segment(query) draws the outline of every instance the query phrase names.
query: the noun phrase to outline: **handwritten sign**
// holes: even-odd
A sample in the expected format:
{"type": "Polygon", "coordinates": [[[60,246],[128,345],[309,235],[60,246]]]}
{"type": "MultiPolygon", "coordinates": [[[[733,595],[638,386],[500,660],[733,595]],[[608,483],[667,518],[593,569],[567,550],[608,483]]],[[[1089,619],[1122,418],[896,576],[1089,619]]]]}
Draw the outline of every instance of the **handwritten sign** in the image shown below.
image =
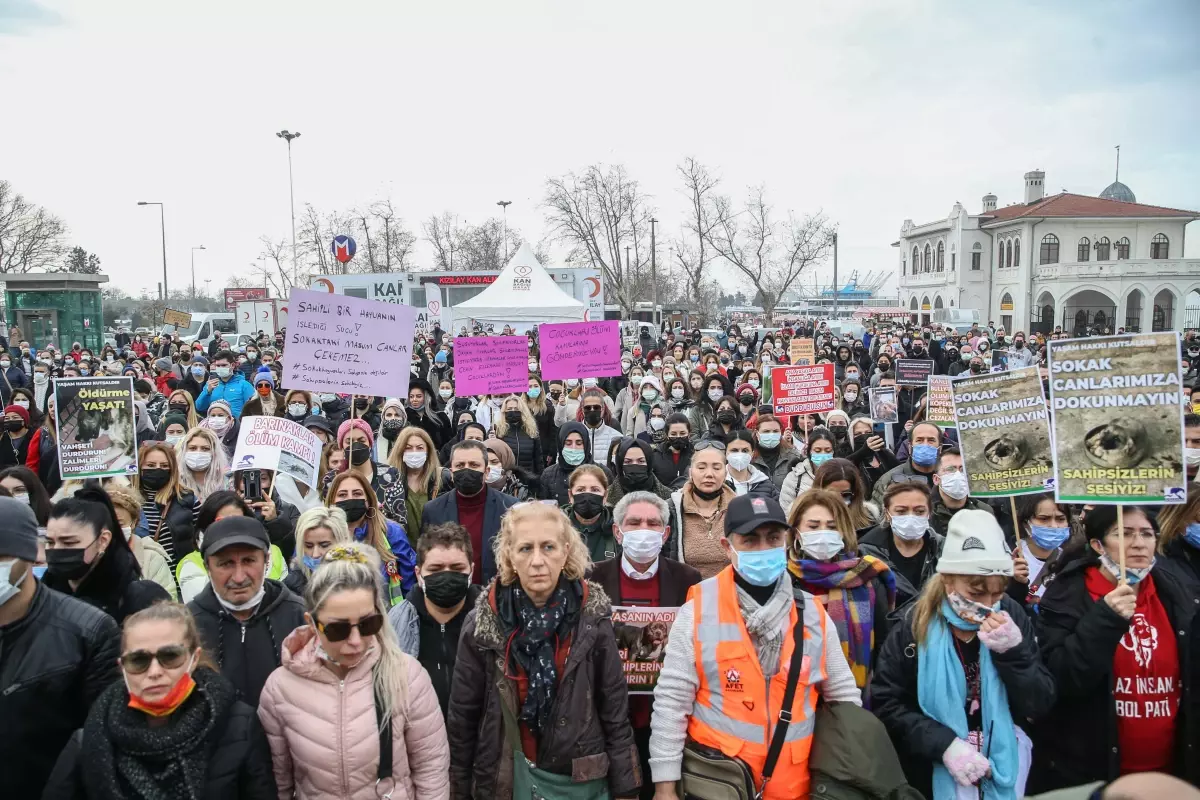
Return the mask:
{"type": "Polygon", "coordinates": [[[924,387],[929,376],[933,374],[934,362],[928,359],[913,359],[901,358],[896,360],[895,367],[896,382],[900,386],[924,387]]]}
{"type": "Polygon", "coordinates": [[[955,428],[955,415],[953,398],[952,377],[945,375],[929,375],[928,379],[927,398],[928,406],[926,416],[926,421],[936,424],[940,428],[955,428]]]}
{"type": "Polygon", "coordinates": [[[316,435],[301,425],[285,418],[269,416],[253,416],[242,419],[233,460],[232,470],[266,469],[287,474],[297,481],[311,487],[317,486],[322,444],[316,435]]]}
{"type": "Polygon", "coordinates": [[[284,386],[320,392],[403,397],[407,395],[416,311],[413,307],[293,288],[290,297],[290,317],[287,333],[284,386]]]}
{"type": "Polygon", "coordinates": [[[771,376],[773,407],[776,415],[787,415],[821,413],[833,410],[836,404],[834,389],[834,364],[824,364],[811,366],[780,366],[773,369],[771,376]]]}
{"type": "Polygon", "coordinates": [[[539,326],[542,376],[545,380],[558,380],[572,378],[616,376],[622,374],[620,362],[621,346],[619,323],[615,320],[593,322],[543,324],[539,326]]]}
{"type": "Polygon", "coordinates": [[[814,340],[807,338],[798,338],[791,339],[789,352],[790,356],[790,361],[792,365],[812,365],[815,360],[814,340]]]}
{"type": "Polygon", "coordinates": [[[624,669],[629,694],[652,694],[665,660],[665,647],[678,610],[673,607],[652,607],[612,606],[612,623],[624,669]]]}
{"type": "Polygon", "coordinates": [[[170,309],[164,310],[164,325],[172,325],[181,330],[191,325],[191,314],[187,312],[183,312],[170,309]]]}
{"type": "Polygon", "coordinates": [[[456,396],[487,395],[521,393],[527,389],[529,377],[528,364],[529,359],[528,342],[526,336],[493,336],[489,337],[464,337],[455,339],[454,381],[456,396]]]}

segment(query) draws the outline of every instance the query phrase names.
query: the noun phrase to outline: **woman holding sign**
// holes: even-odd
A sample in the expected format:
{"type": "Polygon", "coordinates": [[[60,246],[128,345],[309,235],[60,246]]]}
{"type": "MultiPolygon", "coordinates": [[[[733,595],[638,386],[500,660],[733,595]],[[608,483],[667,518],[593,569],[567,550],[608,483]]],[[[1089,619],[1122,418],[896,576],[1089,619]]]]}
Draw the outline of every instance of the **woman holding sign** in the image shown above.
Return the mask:
{"type": "Polygon", "coordinates": [[[1100,505],[1088,512],[1083,525],[1088,547],[1067,562],[1045,589],[1037,619],[1043,659],[1059,685],[1059,702],[1035,730],[1035,756],[1030,791],[1046,791],[1135,772],[1156,771],[1174,774],[1194,784],[1200,779],[1200,760],[1195,757],[1198,721],[1191,711],[1197,670],[1190,644],[1197,603],[1192,589],[1170,569],[1156,560],[1157,524],[1141,507],[1100,505]]]}
{"type": "Polygon", "coordinates": [[[416,585],[415,573],[416,556],[403,527],[396,522],[385,517],[374,490],[363,476],[355,472],[344,472],[334,478],[327,495],[329,507],[338,507],[344,512],[354,538],[374,548],[380,557],[389,606],[401,602],[404,595],[416,585]]]}

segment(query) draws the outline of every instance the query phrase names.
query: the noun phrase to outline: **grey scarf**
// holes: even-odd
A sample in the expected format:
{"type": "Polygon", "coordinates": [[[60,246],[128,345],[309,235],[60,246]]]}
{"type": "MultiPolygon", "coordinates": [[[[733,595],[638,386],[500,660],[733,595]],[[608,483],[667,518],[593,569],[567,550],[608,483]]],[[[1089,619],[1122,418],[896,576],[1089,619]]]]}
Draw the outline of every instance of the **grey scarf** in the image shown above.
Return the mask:
{"type": "Polygon", "coordinates": [[[789,614],[794,602],[790,575],[785,571],[776,584],[774,592],[766,604],[761,606],[741,586],[737,587],[738,600],[748,632],[755,647],[764,677],[770,680],[778,671],[784,637],[790,630],[788,623],[789,614]]]}

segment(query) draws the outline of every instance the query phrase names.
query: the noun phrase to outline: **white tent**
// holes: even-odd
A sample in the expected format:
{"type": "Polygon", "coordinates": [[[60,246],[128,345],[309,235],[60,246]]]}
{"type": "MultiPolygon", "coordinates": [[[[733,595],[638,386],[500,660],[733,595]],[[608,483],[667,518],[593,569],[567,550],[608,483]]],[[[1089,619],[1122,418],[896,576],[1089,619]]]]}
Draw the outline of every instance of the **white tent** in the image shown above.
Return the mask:
{"type": "Polygon", "coordinates": [[[578,322],[584,320],[586,308],[583,303],[564,292],[553,280],[539,262],[527,242],[523,244],[494,282],[476,296],[452,307],[455,325],[465,324],[468,318],[498,326],[505,324],[527,328],[545,322],[578,322]]]}

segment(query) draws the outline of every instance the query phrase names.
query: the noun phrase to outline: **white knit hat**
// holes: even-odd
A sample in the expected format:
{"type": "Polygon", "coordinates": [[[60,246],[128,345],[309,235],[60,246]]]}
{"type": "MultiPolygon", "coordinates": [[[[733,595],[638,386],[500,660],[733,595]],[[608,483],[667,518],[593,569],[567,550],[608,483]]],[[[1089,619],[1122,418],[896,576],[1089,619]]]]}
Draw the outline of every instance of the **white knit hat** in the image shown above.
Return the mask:
{"type": "Polygon", "coordinates": [[[942,551],[937,566],[937,572],[944,574],[979,576],[998,575],[1013,576],[1013,559],[1001,528],[992,514],[984,510],[964,509],[957,512],[951,517],[942,551]]]}

